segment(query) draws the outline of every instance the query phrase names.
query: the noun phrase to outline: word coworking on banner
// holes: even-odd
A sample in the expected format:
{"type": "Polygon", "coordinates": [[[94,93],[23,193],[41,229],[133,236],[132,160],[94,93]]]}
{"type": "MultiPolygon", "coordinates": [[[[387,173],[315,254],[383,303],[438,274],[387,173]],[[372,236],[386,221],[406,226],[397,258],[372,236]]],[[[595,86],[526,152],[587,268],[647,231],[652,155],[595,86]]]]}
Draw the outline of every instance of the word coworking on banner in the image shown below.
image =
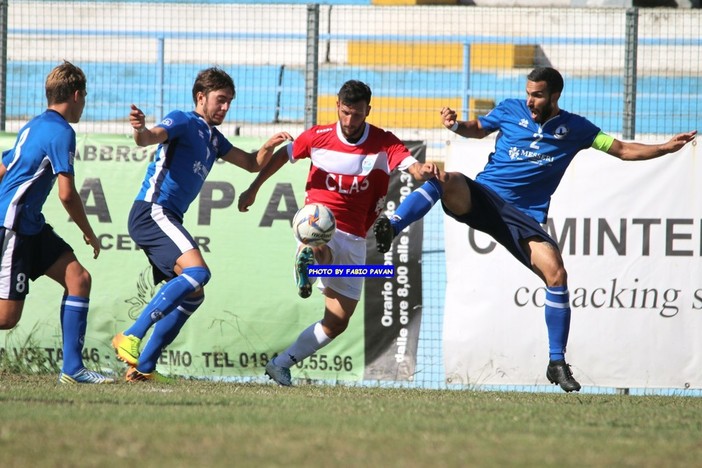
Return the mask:
{"type": "Polygon", "coordinates": [[[308,276],[313,277],[393,277],[395,273],[395,267],[392,265],[310,265],[308,268],[308,276]]]}

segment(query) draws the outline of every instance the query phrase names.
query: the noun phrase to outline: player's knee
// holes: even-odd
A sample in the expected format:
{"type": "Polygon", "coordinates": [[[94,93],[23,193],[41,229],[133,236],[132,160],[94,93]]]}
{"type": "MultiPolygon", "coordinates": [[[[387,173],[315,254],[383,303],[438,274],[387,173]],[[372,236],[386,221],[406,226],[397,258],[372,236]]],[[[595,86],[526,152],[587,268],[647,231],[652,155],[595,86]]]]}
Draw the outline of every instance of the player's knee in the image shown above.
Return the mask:
{"type": "Polygon", "coordinates": [[[79,267],[72,270],[66,280],[66,285],[68,294],[84,297],[89,297],[92,284],[92,277],[88,270],[79,265],[79,267]]]}
{"type": "Polygon", "coordinates": [[[202,288],[208,283],[211,278],[211,274],[209,269],[205,267],[198,266],[196,267],[190,267],[183,269],[181,277],[182,276],[188,280],[193,287],[197,290],[202,288]]]}
{"type": "Polygon", "coordinates": [[[331,320],[325,317],[326,318],[322,321],[322,325],[325,333],[330,339],[334,339],[344,332],[347,328],[350,320],[345,320],[335,316],[335,319],[331,320]]]}
{"type": "Polygon", "coordinates": [[[546,282],[547,286],[552,287],[567,286],[567,271],[563,266],[559,266],[552,271],[545,275],[546,277],[546,282]]]}

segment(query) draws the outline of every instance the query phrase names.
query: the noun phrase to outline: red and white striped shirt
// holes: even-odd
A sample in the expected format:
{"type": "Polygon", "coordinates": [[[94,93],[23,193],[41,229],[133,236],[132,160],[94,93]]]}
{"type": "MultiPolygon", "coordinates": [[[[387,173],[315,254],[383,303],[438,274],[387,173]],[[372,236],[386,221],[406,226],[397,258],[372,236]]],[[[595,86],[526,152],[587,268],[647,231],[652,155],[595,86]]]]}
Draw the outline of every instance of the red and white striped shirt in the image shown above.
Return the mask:
{"type": "Polygon", "coordinates": [[[311,166],[306,185],[306,196],[305,203],[321,203],[330,208],[336,217],[337,229],[360,237],[364,237],[379,215],[384,210],[390,175],[394,169],[405,170],[417,161],[406,147],[394,134],[367,123],[362,137],[355,143],[348,142],[342,133],[339,123],[312,127],[301,134],[287,149],[291,162],[306,158],[311,158],[311,166]]]}

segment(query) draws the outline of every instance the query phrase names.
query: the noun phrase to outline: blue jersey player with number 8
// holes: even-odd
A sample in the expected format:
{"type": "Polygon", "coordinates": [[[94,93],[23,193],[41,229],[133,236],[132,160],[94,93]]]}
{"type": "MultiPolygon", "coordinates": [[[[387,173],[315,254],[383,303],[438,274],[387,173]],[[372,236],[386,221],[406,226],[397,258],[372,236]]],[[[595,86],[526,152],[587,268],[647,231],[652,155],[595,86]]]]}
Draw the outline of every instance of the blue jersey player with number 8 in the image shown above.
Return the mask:
{"type": "Polygon", "coordinates": [[[0,329],[11,329],[19,322],[29,288],[29,281],[44,275],[59,283],[65,290],[59,311],[63,342],[63,362],[59,383],[112,384],[113,379],[87,369],[83,364],[82,353],[87,323],[91,282],[90,274],[78,261],[71,247],[46,222],[41,210],[54,184],[58,180],[58,195],[64,208],[83,234],[84,241],[93,248],[94,259],[100,254],[100,244],[87,218],[82,200],[75,186],[73,165],[76,148],[76,135],[70,124],[80,121],[85,104],[87,79],[81,69],[66,61],[52,70],[47,77],[45,87],[48,109],[28,122],[20,129],[14,148],[4,153],[0,170],[0,215],[3,221],[0,230],[0,329]]]}
{"type": "Polygon", "coordinates": [[[427,182],[404,200],[391,218],[381,216],[373,226],[378,250],[382,253],[388,251],[395,236],[411,223],[421,218],[440,200],[447,215],[477,230],[488,233],[516,258],[540,277],[546,284],[545,314],[549,345],[549,362],[546,373],[547,379],[567,392],[580,390],[581,386],[575,379],[565,358],[571,315],[566,271],[558,245],[540,225],[546,222],[551,197],[570,163],[579,151],[592,147],[625,161],[646,160],[677,151],[695,138],[696,131],[678,134],[664,144],[652,145],[621,141],[608,136],[585,118],[560,109],[558,103],[564,85],[562,75],[552,67],[533,69],[527,77],[526,100],[509,99],[502,102],[486,116],[474,120],[458,122],[456,111],[446,107],[441,110],[443,125],[465,138],[482,138],[495,131],[499,132],[495,146],[483,171],[473,180],[460,173],[445,173],[427,182]]]}

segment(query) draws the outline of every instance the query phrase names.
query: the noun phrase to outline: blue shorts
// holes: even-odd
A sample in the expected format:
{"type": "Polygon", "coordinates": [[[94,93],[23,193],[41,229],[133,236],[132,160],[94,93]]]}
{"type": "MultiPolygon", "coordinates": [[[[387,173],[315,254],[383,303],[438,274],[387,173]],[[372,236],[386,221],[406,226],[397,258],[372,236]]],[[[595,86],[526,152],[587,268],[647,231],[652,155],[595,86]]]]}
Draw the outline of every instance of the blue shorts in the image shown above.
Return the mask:
{"type": "Polygon", "coordinates": [[[58,236],[50,225],[46,224],[38,234],[30,235],[23,235],[0,226],[0,299],[24,300],[29,292],[29,285],[28,278],[34,281],[41,276],[66,252],[73,252],[71,246],[58,236]]]}
{"type": "Polygon", "coordinates": [[[128,223],[128,231],[132,239],[145,253],[152,267],[153,278],[155,286],[161,282],[175,277],[174,268],[179,257],[189,250],[199,248],[192,237],[182,225],[182,219],[169,210],[157,204],[141,201],[135,201],[130,211],[128,223]]]}
{"type": "Polygon", "coordinates": [[[537,221],[507,202],[491,189],[465,176],[471,195],[472,210],[466,215],[455,215],[442,202],[442,206],[446,214],[456,220],[477,230],[491,235],[495,240],[506,248],[511,254],[528,268],[533,271],[529,253],[523,250],[520,241],[533,237],[541,238],[553,245],[556,250],[561,251],[557,243],[551,238],[537,221]]]}

